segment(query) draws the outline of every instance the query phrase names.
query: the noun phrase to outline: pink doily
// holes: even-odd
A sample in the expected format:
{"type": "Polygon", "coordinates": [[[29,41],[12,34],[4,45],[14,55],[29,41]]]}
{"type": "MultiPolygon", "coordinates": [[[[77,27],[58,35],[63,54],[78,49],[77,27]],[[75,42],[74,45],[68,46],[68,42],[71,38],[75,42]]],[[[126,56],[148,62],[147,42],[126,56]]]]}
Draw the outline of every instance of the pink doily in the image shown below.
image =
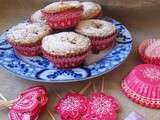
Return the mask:
{"type": "Polygon", "coordinates": [[[119,105],[117,101],[114,97],[105,95],[104,93],[93,93],[91,96],[89,103],[90,106],[88,110],[86,115],[84,115],[82,120],[116,120],[117,116],[117,113],[119,109],[119,105]]]}
{"type": "Polygon", "coordinates": [[[88,99],[84,96],[78,93],[68,93],[68,94],[63,97],[65,98],[63,98],[57,103],[55,107],[56,111],[60,114],[62,120],[81,120],[81,116],[82,116],[86,113],[88,106],[88,99]]]}

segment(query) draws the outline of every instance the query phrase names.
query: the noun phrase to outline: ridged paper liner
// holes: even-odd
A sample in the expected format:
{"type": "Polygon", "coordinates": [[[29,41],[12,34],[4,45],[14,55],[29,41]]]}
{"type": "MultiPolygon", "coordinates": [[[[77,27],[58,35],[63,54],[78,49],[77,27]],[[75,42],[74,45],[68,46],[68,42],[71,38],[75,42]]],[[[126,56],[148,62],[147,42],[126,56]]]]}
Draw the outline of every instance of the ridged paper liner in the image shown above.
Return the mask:
{"type": "Polygon", "coordinates": [[[145,52],[146,48],[153,44],[153,43],[157,41],[157,39],[148,39],[150,40],[145,40],[140,44],[138,48],[138,52],[140,56],[141,59],[146,63],[158,65],[160,65],[160,58],[158,57],[152,57],[145,55],[145,52]]]}
{"type": "MultiPolygon", "coordinates": [[[[143,65],[139,65],[132,70],[124,79],[121,85],[122,89],[126,96],[127,96],[133,101],[139,104],[147,107],[156,109],[160,109],[160,78],[154,79],[150,79],[142,74],[144,74],[144,73],[140,71],[143,71],[147,69],[149,70],[149,68],[152,72],[153,73],[153,69],[155,68],[160,70],[160,67],[158,66],[153,65],[149,64],[141,64],[143,65]]],[[[153,74],[155,76],[154,74],[160,74],[160,73],[157,72],[153,74]]],[[[151,73],[148,72],[149,77],[151,73]]]]}
{"type": "Polygon", "coordinates": [[[71,28],[77,25],[81,18],[82,13],[83,9],[81,8],[77,8],[79,9],[73,9],[62,12],[56,13],[49,13],[42,11],[43,14],[49,26],[54,29],[64,29],[71,28]]]}
{"type": "Polygon", "coordinates": [[[85,60],[85,59],[87,56],[89,52],[89,49],[88,49],[85,51],[81,53],[68,55],[66,56],[60,56],[51,54],[46,51],[42,49],[43,55],[45,57],[53,63],[58,68],[70,68],[80,66],[85,60]]]}
{"type": "Polygon", "coordinates": [[[9,41],[8,41],[16,51],[18,53],[25,56],[37,56],[42,54],[41,49],[41,40],[34,43],[26,44],[21,44],[9,41]]]}
{"type": "Polygon", "coordinates": [[[89,39],[90,37],[92,49],[93,52],[98,51],[104,50],[110,47],[111,45],[112,47],[112,45],[115,41],[117,37],[117,31],[115,31],[115,32],[107,36],[102,37],[92,36],[87,36],[89,39]]]}

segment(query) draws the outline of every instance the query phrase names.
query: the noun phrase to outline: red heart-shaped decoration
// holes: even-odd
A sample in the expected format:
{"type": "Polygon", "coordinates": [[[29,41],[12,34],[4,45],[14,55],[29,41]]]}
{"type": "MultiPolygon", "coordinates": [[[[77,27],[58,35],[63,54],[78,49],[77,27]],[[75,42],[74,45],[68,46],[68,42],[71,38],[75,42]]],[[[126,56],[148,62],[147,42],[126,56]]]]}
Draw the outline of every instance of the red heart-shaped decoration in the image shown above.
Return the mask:
{"type": "Polygon", "coordinates": [[[38,93],[34,92],[34,93],[27,94],[21,97],[20,98],[12,107],[11,109],[12,109],[19,112],[31,112],[35,110],[39,105],[39,100],[38,102],[37,97],[38,93]]]}
{"type": "Polygon", "coordinates": [[[25,96],[23,95],[34,92],[37,92],[39,96],[43,95],[47,95],[47,91],[45,87],[41,86],[34,86],[32,87],[31,87],[27,89],[21,93],[21,96],[25,96]]]}
{"type": "Polygon", "coordinates": [[[10,109],[12,110],[9,112],[9,116],[10,120],[37,120],[40,112],[44,110],[46,107],[48,100],[47,92],[46,88],[45,88],[41,86],[35,86],[31,87],[27,89],[21,93],[17,100],[10,109]]]}

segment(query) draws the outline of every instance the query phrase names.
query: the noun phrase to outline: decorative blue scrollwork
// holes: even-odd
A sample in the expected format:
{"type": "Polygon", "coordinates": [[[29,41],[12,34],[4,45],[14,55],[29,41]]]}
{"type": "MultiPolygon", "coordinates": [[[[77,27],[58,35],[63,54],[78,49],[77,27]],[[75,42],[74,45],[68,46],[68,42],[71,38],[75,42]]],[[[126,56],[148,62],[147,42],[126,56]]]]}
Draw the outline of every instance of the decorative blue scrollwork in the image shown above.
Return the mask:
{"type": "Polygon", "coordinates": [[[16,55],[16,54],[13,49],[7,42],[5,36],[6,33],[0,36],[0,65],[16,75],[25,79],[36,81],[57,83],[79,81],[88,79],[96,77],[108,72],[112,70],[121,64],[128,56],[132,48],[132,39],[131,35],[125,26],[113,19],[106,17],[102,19],[112,22],[116,27],[118,31],[118,36],[116,44],[109,53],[106,53],[102,59],[93,64],[89,65],[85,65],[77,68],[62,70],[58,69],[47,60],[45,58],[41,57],[27,57],[16,55]]]}

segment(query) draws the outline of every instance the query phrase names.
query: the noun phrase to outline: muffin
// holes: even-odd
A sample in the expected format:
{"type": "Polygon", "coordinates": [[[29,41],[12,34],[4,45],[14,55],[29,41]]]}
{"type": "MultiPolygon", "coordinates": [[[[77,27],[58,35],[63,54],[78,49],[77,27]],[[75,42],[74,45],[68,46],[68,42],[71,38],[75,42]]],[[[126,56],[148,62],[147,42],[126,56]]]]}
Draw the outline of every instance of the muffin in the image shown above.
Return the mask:
{"type": "Polygon", "coordinates": [[[47,24],[47,22],[44,18],[41,10],[39,10],[37,11],[31,15],[30,20],[32,23],[38,23],[47,24]]]}
{"type": "Polygon", "coordinates": [[[95,18],[101,16],[102,12],[102,7],[98,4],[94,2],[83,2],[81,3],[83,7],[82,19],[88,19],[95,18]]]}
{"type": "Polygon", "coordinates": [[[21,23],[13,27],[8,31],[7,35],[7,39],[8,41],[16,51],[16,52],[26,56],[36,56],[41,54],[41,42],[42,38],[50,33],[50,27],[47,25],[42,24],[38,23],[21,23]]]}
{"type": "Polygon", "coordinates": [[[81,5],[79,1],[65,1],[63,2],[55,2],[47,6],[42,10],[43,12],[44,17],[47,21],[51,28],[56,29],[64,29],[73,27],[78,24],[79,20],[80,21],[83,10],[81,5]]]}
{"type": "Polygon", "coordinates": [[[138,50],[140,57],[145,63],[153,64],[158,65],[160,65],[160,55],[158,51],[159,51],[160,47],[160,40],[158,39],[147,39],[149,40],[145,40],[139,45],[138,50]]]}
{"type": "Polygon", "coordinates": [[[148,64],[141,64],[137,66],[124,78],[124,79],[121,85],[122,87],[122,89],[126,96],[132,100],[134,102],[143,106],[155,109],[160,109],[160,67],[156,65],[148,64]]]}
{"type": "Polygon", "coordinates": [[[160,52],[159,54],[160,48],[160,40],[158,40],[156,41],[147,47],[145,51],[145,55],[152,58],[160,58],[160,52]]]}
{"type": "Polygon", "coordinates": [[[42,40],[42,49],[44,57],[45,57],[53,63],[59,68],[68,68],[75,67],[81,65],[84,61],[90,48],[91,43],[90,42],[89,38],[86,37],[73,32],[62,32],[60,33],[59,33],[47,36],[42,40]]]}
{"type": "Polygon", "coordinates": [[[93,19],[89,20],[84,20],[79,23],[76,28],[75,31],[90,38],[92,46],[92,50],[93,52],[103,50],[111,46],[115,40],[117,36],[117,31],[115,26],[111,23],[103,20],[96,19],[93,19]]]}

